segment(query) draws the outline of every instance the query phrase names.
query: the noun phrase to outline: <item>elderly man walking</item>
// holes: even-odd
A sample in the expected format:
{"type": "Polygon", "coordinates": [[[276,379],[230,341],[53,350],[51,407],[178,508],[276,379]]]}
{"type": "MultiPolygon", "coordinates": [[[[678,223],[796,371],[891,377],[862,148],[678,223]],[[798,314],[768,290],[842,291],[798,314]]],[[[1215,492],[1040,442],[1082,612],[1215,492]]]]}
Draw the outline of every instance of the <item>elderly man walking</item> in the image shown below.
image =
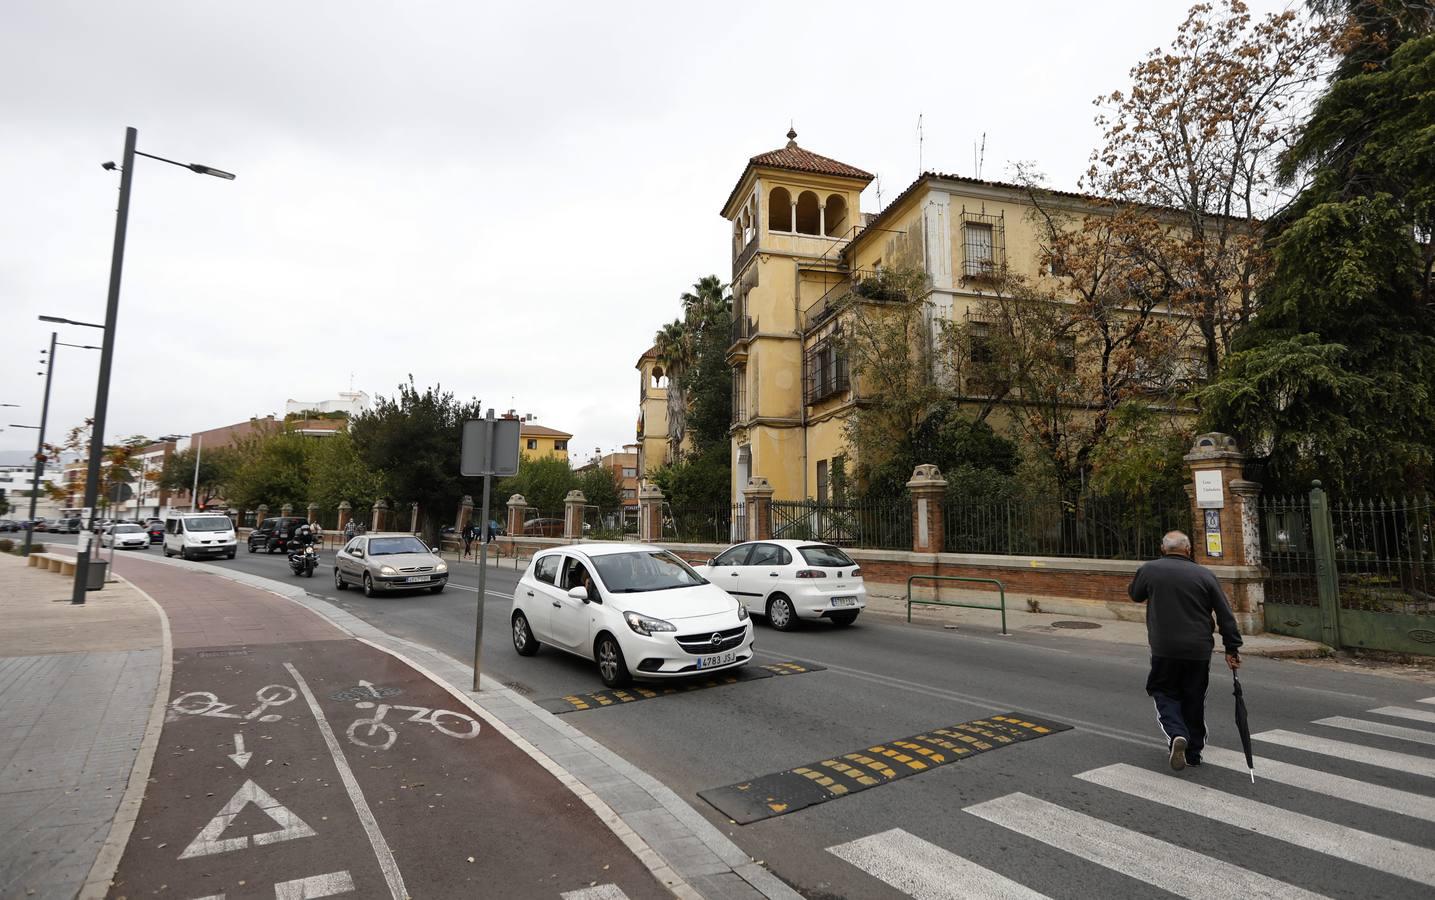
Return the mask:
{"type": "Polygon", "coordinates": [[[1160,727],[1167,738],[1169,761],[1173,771],[1200,765],[1206,734],[1204,711],[1211,655],[1214,648],[1213,631],[1219,627],[1229,668],[1234,671],[1240,667],[1239,649],[1242,643],[1231,608],[1215,576],[1192,559],[1189,536],[1174,530],[1162,538],[1162,557],[1141,565],[1128,589],[1132,601],[1147,604],[1146,618],[1152,663],[1145,690],[1153,698],[1160,727]]]}

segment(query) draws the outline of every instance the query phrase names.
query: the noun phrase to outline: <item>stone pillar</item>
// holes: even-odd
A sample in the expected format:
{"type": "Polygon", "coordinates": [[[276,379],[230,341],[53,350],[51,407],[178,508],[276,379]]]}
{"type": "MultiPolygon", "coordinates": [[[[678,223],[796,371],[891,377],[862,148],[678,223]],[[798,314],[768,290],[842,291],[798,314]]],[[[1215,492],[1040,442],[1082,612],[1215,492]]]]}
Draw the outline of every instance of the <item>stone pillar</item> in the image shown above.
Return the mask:
{"type": "Polygon", "coordinates": [[[281,508],[281,515],[284,517],[291,517],[293,513],[293,503],[284,503],[281,508]]]}
{"type": "Polygon", "coordinates": [[[772,499],[774,490],[766,477],[752,476],[743,490],[744,499],[747,540],[767,540],[772,538],[772,499]]]}
{"type": "Polygon", "coordinates": [[[306,507],[308,522],[312,524],[318,522],[318,516],[319,504],[311,501],[306,507]]]}
{"type": "Polygon", "coordinates": [[[374,504],[371,511],[372,515],[370,530],[374,532],[380,532],[384,530],[387,524],[387,517],[389,510],[387,502],[382,499],[378,499],[374,504]]]}
{"type": "Polygon", "coordinates": [[[947,488],[947,482],[936,465],[922,464],[915,467],[912,478],[906,483],[911,495],[912,513],[912,551],[919,553],[938,553],[944,550],[944,532],[943,503],[947,488]]]}
{"type": "Polygon", "coordinates": [[[418,521],[419,504],[415,501],[410,501],[411,513],[410,532],[415,534],[419,531],[417,525],[418,521]]]}
{"type": "Polygon", "coordinates": [[[582,491],[576,489],[568,492],[564,501],[565,512],[563,537],[570,539],[582,538],[583,532],[583,508],[586,502],[586,498],[582,491]]]}
{"type": "Polygon", "coordinates": [[[1264,629],[1263,603],[1264,599],[1259,530],[1259,484],[1243,479],[1243,469],[1246,457],[1232,437],[1221,433],[1206,433],[1196,437],[1192,450],[1184,458],[1191,476],[1187,489],[1191,502],[1193,528],[1190,536],[1194,561],[1218,570],[1242,633],[1258,633],[1264,629]]]}
{"type": "Polygon", "coordinates": [[[638,494],[639,508],[639,540],[646,543],[654,543],[662,540],[662,505],[664,498],[661,489],[654,484],[645,481],[640,486],[638,494]]]}
{"type": "Polygon", "coordinates": [[[352,505],[347,501],[341,501],[338,507],[338,523],[337,527],[339,532],[343,533],[351,520],[352,514],[352,505]]]}
{"type": "Polygon", "coordinates": [[[471,495],[464,495],[460,503],[456,520],[455,528],[457,533],[461,536],[472,517],[474,503],[471,495]]]}
{"type": "Polygon", "coordinates": [[[527,500],[520,494],[515,494],[510,496],[506,504],[507,508],[507,532],[510,539],[520,536],[524,533],[524,514],[527,507],[527,500]]]}
{"type": "Polygon", "coordinates": [[[268,515],[269,511],[267,504],[261,504],[257,507],[256,514],[256,528],[264,522],[268,515]]]}

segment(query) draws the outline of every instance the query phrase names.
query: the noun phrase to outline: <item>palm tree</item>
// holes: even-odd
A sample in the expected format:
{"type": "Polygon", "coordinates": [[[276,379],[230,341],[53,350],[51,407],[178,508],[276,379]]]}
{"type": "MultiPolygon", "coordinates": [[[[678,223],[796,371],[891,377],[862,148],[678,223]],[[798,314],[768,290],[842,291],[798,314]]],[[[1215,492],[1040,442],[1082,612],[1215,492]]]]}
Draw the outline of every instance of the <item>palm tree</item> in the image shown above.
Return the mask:
{"type": "Polygon", "coordinates": [[[655,337],[655,351],[664,364],[668,380],[667,395],[667,427],[671,461],[676,462],[679,458],[684,437],[687,406],[687,398],[681,382],[681,377],[692,360],[692,339],[684,320],[675,320],[659,329],[655,337]]]}

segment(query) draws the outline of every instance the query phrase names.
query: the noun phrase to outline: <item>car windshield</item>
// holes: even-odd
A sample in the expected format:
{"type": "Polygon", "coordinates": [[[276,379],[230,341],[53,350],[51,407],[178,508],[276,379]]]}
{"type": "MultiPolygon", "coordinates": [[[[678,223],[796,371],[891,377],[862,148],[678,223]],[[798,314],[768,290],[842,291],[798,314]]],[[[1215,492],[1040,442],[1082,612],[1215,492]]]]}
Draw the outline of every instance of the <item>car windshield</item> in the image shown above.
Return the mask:
{"type": "Polygon", "coordinates": [[[376,556],[412,553],[429,553],[430,549],[415,537],[394,537],[392,538],[372,538],[369,542],[369,555],[376,556]]]}
{"type": "Polygon", "coordinates": [[[222,516],[205,516],[201,517],[184,519],[184,526],[187,531],[194,532],[208,532],[227,531],[232,529],[232,523],[229,518],[222,516]]]}
{"type": "Polygon", "coordinates": [[[667,551],[642,551],[597,555],[590,558],[609,591],[615,593],[631,593],[657,591],[701,585],[708,583],[683,561],[667,551]]]}
{"type": "Polygon", "coordinates": [[[821,545],[810,545],[797,548],[808,565],[827,567],[843,567],[855,565],[853,561],[841,550],[833,546],[821,545]]]}
{"type": "Polygon", "coordinates": [[[131,533],[138,533],[143,530],[137,525],[124,524],[126,525],[118,525],[114,527],[113,531],[118,534],[131,533]]]}

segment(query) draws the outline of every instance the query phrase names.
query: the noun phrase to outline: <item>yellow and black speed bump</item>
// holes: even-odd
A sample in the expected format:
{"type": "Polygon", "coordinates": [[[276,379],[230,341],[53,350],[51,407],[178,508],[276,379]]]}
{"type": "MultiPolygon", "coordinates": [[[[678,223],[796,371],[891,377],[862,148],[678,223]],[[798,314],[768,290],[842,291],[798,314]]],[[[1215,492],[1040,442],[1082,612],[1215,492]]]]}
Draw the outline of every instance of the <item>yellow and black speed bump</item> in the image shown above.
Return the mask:
{"type": "Polygon", "coordinates": [[[671,682],[636,684],[630,688],[569,695],[537,701],[539,706],[556,714],[623,705],[638,701],[777,676],[784,676],[824,670],[824,666],[806,662],[789,661],[757,665],[749,665],[707,676],[694,676],[671,682]]]}
{"type": "Polygon", "coordinates": [[[744,782],[699,792],[699,796],[738,824],[747,824],[784,814],[916,774],[984,752],[1066,730],[1073,726],[1014,712],[938,728],[917,735],[880,744],[744,782]]]}

